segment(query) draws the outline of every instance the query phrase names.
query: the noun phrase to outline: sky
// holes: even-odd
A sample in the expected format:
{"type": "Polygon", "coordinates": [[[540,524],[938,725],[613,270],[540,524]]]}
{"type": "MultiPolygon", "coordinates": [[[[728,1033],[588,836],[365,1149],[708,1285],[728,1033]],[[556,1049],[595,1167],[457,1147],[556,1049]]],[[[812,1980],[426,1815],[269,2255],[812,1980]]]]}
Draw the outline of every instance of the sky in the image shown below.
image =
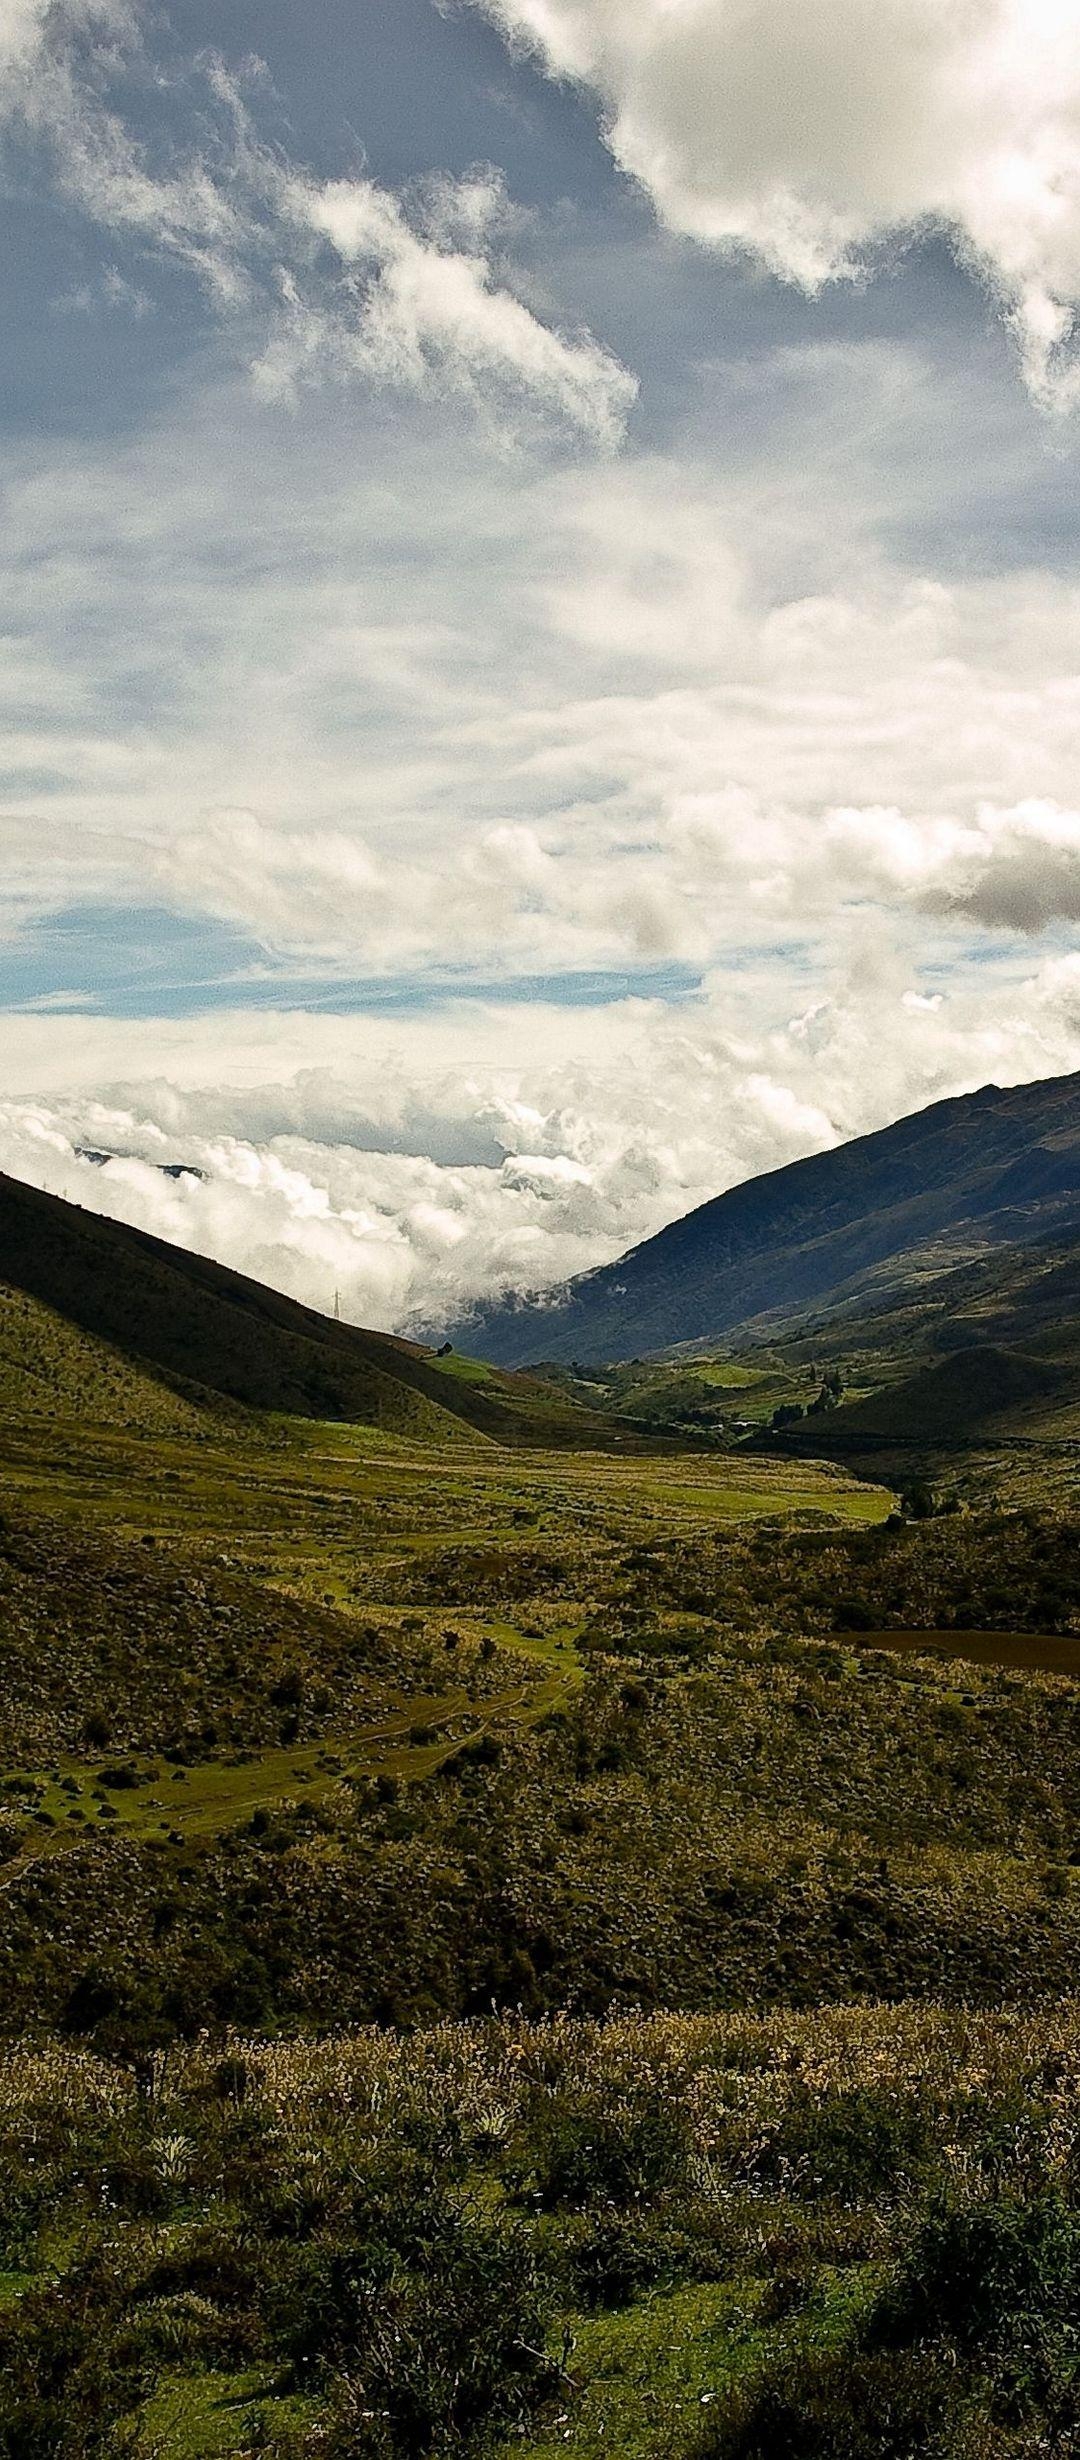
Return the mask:
{"type": "Polygon", "coordinates": [[[199,1249],[362,1324],[434,1333],[501,1289],[553,1289],[731,1184],[957,1092],[1080,1066],[1080,0],[557,0],[162,0],[0,0],[0,1052],[0,1169],[199,1249]]]}

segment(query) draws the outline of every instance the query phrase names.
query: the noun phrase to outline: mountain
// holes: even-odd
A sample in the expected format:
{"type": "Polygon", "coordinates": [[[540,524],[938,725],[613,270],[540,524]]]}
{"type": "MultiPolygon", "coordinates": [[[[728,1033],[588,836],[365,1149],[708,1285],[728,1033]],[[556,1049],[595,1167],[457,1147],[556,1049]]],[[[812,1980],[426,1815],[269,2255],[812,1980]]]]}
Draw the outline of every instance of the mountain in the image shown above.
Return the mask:
{"type": "Polygon", "coordinates": [[[612,1445],[612,1427],[528,1378],[503,1375],[452,1352],[440,1358],[418,1344],[339,1323],[221,1265],[0,1175],[0,1400],[8,1413],[134,1425],[159,1433],[212,1419],[215,1427],[248,1411],[371,1424],[398,1435],[434,1441],[490,1438],[502,1443],[612,1445]]]}
{"type": "Polygon", "coordinates": [[[580,1277],[549,1301],[510,1301],[475,1315],[459,1336],[481,1355],[506,1366],[542,1359],[606,1361],[714,1339],[766,1314],[799,1310],[857,1292],[866,1277],[902,1279],[914,1264],[927,1271],[1080,1222],[1080,1076],[1072,1075],[1005,1089],[992,1085],[921,1111],[875,1133],[753,1179],[704,1204],[610,1266],[580,1277]]]}

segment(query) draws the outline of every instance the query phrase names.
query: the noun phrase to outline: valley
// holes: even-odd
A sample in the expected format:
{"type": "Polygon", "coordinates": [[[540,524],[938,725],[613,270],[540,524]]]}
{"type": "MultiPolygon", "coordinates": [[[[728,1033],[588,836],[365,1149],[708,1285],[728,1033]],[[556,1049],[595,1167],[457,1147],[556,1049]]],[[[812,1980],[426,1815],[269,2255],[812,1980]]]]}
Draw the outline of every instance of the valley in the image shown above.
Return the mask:
{"type": "MultiPolygon", "coordinates": [[[[767,1322],[675,1354],[515,1373],[362,1334],[44,1198],[5,1210],[0,1191],[0,1950],[0,2452],[5,2460],[454,2460],[772,2459],[774,2454],[1030,2452],[1070,2395],[1077,2028],[1070,1998],[1080,1957],[1080,1566],[1073,1435],[1015,1391],[995,1424],[862,1424],[931,1360],[942,1312],[932,1277],[917,1328],[900,1305],[767,1322]],[[977,2238],[996,2288],[975,2315],[951,2292],[977,2238]],[[1040,2370],[1017,2380],[1038,2308],[1040,2370]]],[[[1004,1261],[963,1285],[1001,1315],[1004,1261]]],[[[1033,1284],[1019,1248],[1007,1266],[1015,1305],[1033,1284]]]]}

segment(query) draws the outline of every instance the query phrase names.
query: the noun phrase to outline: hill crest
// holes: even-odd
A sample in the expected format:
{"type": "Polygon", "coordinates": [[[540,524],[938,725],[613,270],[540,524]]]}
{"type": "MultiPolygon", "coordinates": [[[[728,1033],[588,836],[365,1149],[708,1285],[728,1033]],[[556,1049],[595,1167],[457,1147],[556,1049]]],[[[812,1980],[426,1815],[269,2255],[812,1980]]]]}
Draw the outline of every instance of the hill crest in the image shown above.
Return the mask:
{"type": "Polygon", "coordinates": [[[0,1174],[0,1362],[7,1406],[79,1415],[89,1388],[99,1393],[101,1408],[125,1412],[125,1424],[148,1414],[202,1412],[217,1425],[243,1411],[367,1424],[397,1435],[430,1441],[612,1445],[612,1431],[575,1404],[530,1382],[452,1357],[441,1361],[418,1343],[333,1320],[219,1263],[0,1174]]]}

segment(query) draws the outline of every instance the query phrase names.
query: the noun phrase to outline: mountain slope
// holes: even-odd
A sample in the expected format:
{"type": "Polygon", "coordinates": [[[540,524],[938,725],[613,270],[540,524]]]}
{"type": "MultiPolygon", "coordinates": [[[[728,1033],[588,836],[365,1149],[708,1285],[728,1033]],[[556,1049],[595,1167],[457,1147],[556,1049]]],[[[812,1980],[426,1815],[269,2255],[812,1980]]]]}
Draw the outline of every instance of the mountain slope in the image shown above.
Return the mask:
{"type": "Polygon", "coordinates": [[[442,1362],[416,1344],[333,1321],[223,1266],[0,1175],[0,1385],[6,1408],[161,1426],[193,1411],[220,1417],[245,1409],[377,1425],[386,1431],[428,1440],[478,1438],[543,1445],[611,1440],[611,1429],[525,1378],[505,1377],[454,1358],[442,1362]]]}
{"type": "Polygon", "coordinates": [[[958,1444],[1074,1442],[1080,1421],[1080,1226],[985,1251],[974,1260],[936,1271],[919,1250],[866,1278],[854,1297],[845,1291],[806,1311],[762,1317],[740,1334],[740,1344],[775,1346],[798,1383],[822,1355],[840,1361],[850,1394],[837,1409],[782,1428],[780,1449],[840,1458],[907,1447],[934,1453],[958,1444]]]}
{"type": "Polygon", "coordinates": [[[919,1112],[882,1131],[744,1183],[702,1206],[614,1264],[572,1282],[551,1304],[512,1302],[478,1315],[461,1335],[479,1354],[508,1366],[539,1358],[607,1360],[712,1338],[770,1310],[805,1308],[892,1260],[940,1242],[942,1264],[1080,1221],[1080,1077],[1073,1075],[1008,1089],[991,1086],[919,1112]]]}
{"type": "Polygon", "coordinates": [[[1075,1359],[1071,1371],[1063,1362],[990,1344],[977,1344],[919,1368],[911,1377],[833,1412],[824,1431],[815,1426],[813,1441],[820,1452],[845,1447],[853,1436],[861,1444],[912,1443],[926,1447],[947,1445],[974,1436],[982,1440],[996,1432],[1011,1433],[1042,1425],[1055,1408],[1076,1404],[1080,1382],[1075,1359]]]}
{"type": "Polygon", "coordinates": [[[0,1410],[5,1418],[49,1424],[126,1428],[162,1435],[206,1433],[208,1411],[180,1388],[77,1326],[27,1292],[0,1282],[0,1410]]]}

